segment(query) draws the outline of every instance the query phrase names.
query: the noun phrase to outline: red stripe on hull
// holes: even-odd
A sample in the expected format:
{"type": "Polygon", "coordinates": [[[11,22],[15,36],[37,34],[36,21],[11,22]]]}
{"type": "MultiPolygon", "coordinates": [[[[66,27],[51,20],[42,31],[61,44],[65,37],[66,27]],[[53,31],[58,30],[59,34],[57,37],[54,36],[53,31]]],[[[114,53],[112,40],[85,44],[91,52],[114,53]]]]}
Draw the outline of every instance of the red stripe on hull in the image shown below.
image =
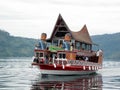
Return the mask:
{"type": "MultiPolygon", "coordinates": [[[[64,69],[62,65],[57,65],[55,68],[54,65],[48,65],[40,64],[38,65],[37,65],[40,69],[45,70],[58,70],[59,72],[59,70],[72,71],[84,71],[82,70],[87,71],[92,71],[94,70],[89,70],[89,66],[85,66],[85,69],[83,68],[84,66],[64,66],[64,69]]],[[[91,65],[90,67],[92,67],[91,65]]]]}

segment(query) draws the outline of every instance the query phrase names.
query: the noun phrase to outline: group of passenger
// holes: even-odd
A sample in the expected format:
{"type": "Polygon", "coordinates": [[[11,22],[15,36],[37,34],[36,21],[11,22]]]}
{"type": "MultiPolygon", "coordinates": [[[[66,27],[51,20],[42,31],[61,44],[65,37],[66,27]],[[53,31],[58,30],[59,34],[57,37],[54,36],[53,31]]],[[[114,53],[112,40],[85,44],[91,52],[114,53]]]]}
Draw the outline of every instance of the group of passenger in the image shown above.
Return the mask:
{"type": "MultiPolygon", "coordinates": [[[[64,38],[64,42],[60,44],[62,45],[60,47],[64,49],[65,50],[70,50],[71,46],[71,41],[70,43],[71,37],[72,36],[68,33],[67,33],[64,38]]],[[[48,49],[47,48],[47,41],[46,43],[47,34],[46,33],[42,33],[41,36],[40,41],[39,39],[39,43],[37,47],[42,50],[48,49]]]]}
{"type": "MultiPolygon", "coordinates": [[[[42,33],[38,44],[39,45],[35,46],[41,50],[47,50],[48,48],[48,46],[46,45],[48,45],[46,40],[47,36],[47,34],[46,33],[42,33]]],[[[65,50],[70,50],[71,42],[70,44],[71,36],[69,33],[67,33],[64,38],[64,42],[60,43],[62,45],[58,45],[59,47],[64,49],[65,50]]],[[[51,62],[51,59],[53,56],[51,53],[49,57],[46,53],[45,58],[46,58],[45,61],[46,65],[48,62],[51,62]]],[[[42,62],[40,58],[39,60],[39,56],[35,56],[34,58],[33,56],[34,60],[33,58],[34,62],[39,63],[43,63],[43,60],[42,62]]],[[[56,56],[55,57],[56,59],[56,56]]]]}
{"type": "MultiPolygon", "coordinates": [[[[64,40],[61,44],[60,42],[60,45],[57,45],[65,50],[71,50],[72,47],[73,49],[73,45],[71,45],[71,36],[68,32],[67,34],[65,34],[64,40]]],[[[40,50],[44,50],[48,49],[47,46],[48,48],[46,40],[47,36],[47,34],[46,33],[42,33],[41,36],[40,40],[39,41],[39,45],[38,43],[37,48],[42,49],[40,50]]],[[[89,57],[81,56],[76,56],[76,60],[83,60],[88,61],[90,58],[89,57]]],[[[45,55],[47,56],[45,56],[46,58],[46,63],[48,63],[49,58],[52,58],[52,56],[45,55]]],[[[97,50],[96,56],[98,57],[99,55],[103,55],[101,54],[102,52],[100,49],[98,52],[97,50]]],[[[39,62],[38,59],[40,57],[37,57],[33,60],[38,63],[39,62]]]]}

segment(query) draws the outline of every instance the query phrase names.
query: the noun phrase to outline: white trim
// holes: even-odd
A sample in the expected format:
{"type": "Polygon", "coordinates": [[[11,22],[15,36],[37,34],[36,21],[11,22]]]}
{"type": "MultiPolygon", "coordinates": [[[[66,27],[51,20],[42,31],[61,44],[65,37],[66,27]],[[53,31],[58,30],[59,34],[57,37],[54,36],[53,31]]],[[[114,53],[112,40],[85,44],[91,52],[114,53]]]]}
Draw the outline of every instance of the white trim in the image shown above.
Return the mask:
{"type": "Polygon", "coordinates": [[[92,66],[92,70],[95,70],[94,67],[95,66],[92,66]]]}
{"type": "Polygon", "coordinates": [[[40,69],[41,74],[47,74],[60,75],[81,75],[95,73],[97,71],[93,70],[95,71],[73,71],[59,70],[46,70],[40,69]]]}
{"type": "Polygon", "coordinates": [[[91,70],[91,67],[89,65],[89,70],[91,70]]]}
{"type": "Polygon", "coordinates": [[[56,68],[56,64],[54,62],[53,66],[54,64],[54,68],[56,68]]]}
{"type": "Polygon", "coordinates": [[[86,69],[84,65],[83,68],[84,71],[86,69]]]}
{"type": "Polygon", "coordinates": [[[66,66],[62,65],[63,69],[65,69],[65,67],[66,66]]]}

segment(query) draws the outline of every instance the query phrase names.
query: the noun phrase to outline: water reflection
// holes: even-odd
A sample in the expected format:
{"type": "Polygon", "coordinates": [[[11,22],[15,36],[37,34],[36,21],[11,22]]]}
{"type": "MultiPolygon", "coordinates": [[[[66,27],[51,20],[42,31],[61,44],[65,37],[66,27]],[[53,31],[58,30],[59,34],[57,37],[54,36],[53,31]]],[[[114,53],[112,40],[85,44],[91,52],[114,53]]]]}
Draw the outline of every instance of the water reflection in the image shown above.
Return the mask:
{"type": "Polygon", "coordinates": [[[36,80],[32,82],[31,90],[57,90],[55,89],[60,90],[102,90],[102,82],[103,84],[102,80],[102,76],[99,74],[97,74],[95,75],[78,76],[52,76],[48,75],[50,76],[46,75],[40,76],[37,78],[36,79],[36,80]]]}

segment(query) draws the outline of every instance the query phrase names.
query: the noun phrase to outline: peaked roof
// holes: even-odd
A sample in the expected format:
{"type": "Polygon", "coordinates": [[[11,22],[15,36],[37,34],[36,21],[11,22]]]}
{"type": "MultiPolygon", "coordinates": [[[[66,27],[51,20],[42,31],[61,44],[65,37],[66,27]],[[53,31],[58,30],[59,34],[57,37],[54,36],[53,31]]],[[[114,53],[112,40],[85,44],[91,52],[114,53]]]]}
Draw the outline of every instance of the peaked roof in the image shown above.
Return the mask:
{"type": "Polygon", "coordinates": [[[52,33],[50,38],[51,40],[56,33],[60,25],[65,27],[67,31],[71,31],[70,30],[66,23],[62,17],[60,13],[58,17],[55,25],[52,33]]]}
{"type": "Polygon", "coordinates": [[[87,29],[87,26],[85,24],[82,29],[80,31],[76,32],[71,31],[72,36],[75,40],[83,42],[90,44],[92,44],[92,42],[91,38],[87,29]]]}
{"type": "Polygon", "coordinates": [[[53,40],[51,39],[56,38],[55,35],[59,36],[59,34],[62,36],[65,36],[66,33],[69,33],[73,36],[71,37],[77,41],[83,42],[89,44],[93,44],[91,38],[87,29],[87,27],[85,24],[83,27],[80,31],[76,32],[71,31],[62,17],[60,13],[58,17],[55,25],[53,31],[49,40],[53,40]],[[59,33],[57,32],[60,32],[59,29],[57,29],[61,27],[65,27],[63,28],[67,30],[62,32],[61,30],[61,33],[59,33]]]}

